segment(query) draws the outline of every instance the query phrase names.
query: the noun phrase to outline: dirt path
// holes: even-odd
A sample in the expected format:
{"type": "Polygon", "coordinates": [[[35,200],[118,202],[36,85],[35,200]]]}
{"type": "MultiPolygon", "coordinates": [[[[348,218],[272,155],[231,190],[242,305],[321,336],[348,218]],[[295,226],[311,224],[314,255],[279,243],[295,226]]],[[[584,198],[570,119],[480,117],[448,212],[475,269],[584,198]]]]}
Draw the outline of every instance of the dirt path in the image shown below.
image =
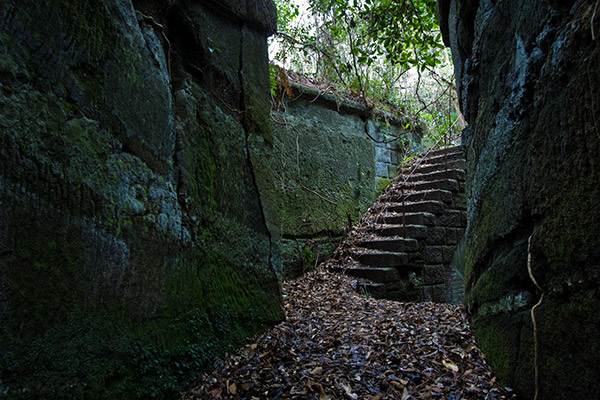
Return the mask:
{"type": "Polygon", "coordinates": [[[461,306],[431,303],[404,303],[368,298],[355,292],[356,281],[341,274],[328,272],[323,266],[301,279],[285,283],[283,287],[287,320],[266,333],[251,339],[245,347],[234,354],[217,360],[214,369],[201,375],[183,399],[445,399],[513,399],[495,380],[473,338],[461,306]]]}

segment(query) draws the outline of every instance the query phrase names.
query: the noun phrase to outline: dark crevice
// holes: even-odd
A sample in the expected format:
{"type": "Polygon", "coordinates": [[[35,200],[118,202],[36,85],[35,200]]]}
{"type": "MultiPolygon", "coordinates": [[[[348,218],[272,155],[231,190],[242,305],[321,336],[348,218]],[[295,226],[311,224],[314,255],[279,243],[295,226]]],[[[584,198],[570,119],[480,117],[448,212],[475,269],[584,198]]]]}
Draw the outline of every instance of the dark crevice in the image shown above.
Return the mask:
{"type": "MultiPolygon", "coordinates": [[[[527,291],[534,294],[536,291],[534,284],[530,281],[527,270],[527,241],[533,230],[533,221],[529,218],[524,218],[521,222],[511,233],[494,241],[487,246],[489,250],[481,257],[474,267],[466,286],[472,289],[484,274],[492,268],[495,259],[500,259],[508,254],[512,252],[518,251],[522,252],[523,268],[509,281],[505,283],[505,290],[504,294],[516,291],[527,291]]],[[[472,313],[475,313],[481,304],[477,303],[469,304],[472,313]]]]}

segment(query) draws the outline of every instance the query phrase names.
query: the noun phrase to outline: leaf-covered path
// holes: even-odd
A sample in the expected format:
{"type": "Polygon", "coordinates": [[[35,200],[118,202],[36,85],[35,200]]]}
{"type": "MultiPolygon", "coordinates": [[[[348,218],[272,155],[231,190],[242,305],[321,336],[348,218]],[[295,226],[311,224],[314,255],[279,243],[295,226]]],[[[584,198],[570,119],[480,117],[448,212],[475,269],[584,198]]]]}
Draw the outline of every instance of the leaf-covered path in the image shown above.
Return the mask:
{"type": "Polygon", "coordinates": [[[368,298],[355,292],[356,280],[321,267],[301,279],[285,283],[283,287],[287,320],[269,331],[250,340],[246,346],[234,354],[217,360],[213,369],[202,374],[183,399],[431,399],[512,399],[495,380],[473,338],[462,307],[453,305],[430,303],[405,303],[368,298]]]}

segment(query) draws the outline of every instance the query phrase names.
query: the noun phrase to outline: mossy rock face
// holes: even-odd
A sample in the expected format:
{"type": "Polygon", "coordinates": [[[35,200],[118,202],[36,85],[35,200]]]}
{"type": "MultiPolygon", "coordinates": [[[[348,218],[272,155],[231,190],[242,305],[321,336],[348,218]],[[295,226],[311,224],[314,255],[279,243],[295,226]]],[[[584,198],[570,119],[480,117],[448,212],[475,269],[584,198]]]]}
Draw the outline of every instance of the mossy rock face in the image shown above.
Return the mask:
{"type": "Polygon", "coordinates": [[[600,136],[593,116],[600,113],[599,79],[600,45],[592,39],[584,21],[591,12],[590,5],[583,1],[565,4],[548,1],[532,3],[512,1],[497,3],[451,1],[447,40],[452,44],[462,109],[470,126],[462,135],[468,158],[468,227],[466,237],[466,300],[478,341],[499,378],[524,398],[531,398],[535,392],[533,374],[534,344],[532,323],[528,311],[542,295],[529,277],[527,260],[530,256],[532,273],[544,291],[544,301],[537,310],[540,382],[540,398],[587,398],[597,396],[600,383],[590,377],[597,374],[598,342],[590,327],[598,325],[600,250],[600,209],[596,206],[600,193],[600,136]]]}
{"type": "Polygon", "coordinates": [[[252,160],[267,144],[271,126],[266,125],[268,85],[265,33],[273,23],[267,7],[229,21],[224,3],[210,9],[198,4],[191,7],[176,2],[134,2],[142,11],[138,14],[129,0],[86,1],[0,1],[0,242],[0,393],[11,398],[101,399],[110,398],[175,398],[215,356],[243,344],[245,339],[283,319],[279,286],[281,258],[273,200],[261,195],[252,160]],[[217,32],[232,43],[211,59],[209,38],[217,32]],[[214,21],[200,40],[176,40],[194,31],[206,19],[214,21]],[[241,49],[253,56],[239,57],[241,49]],[[181,60],[188,53],[197,58],[181,60]]]}
{"type": "Polygon", "coordinates": [[[347,227],[349,218],[355,222],[359,216],[373,200],[375,195],[374,149],[372,143],[365,135],[362,121],[358,116],[343,114],[318,104],[312,104],[302,99],[289,106],[287,112],[273,112],[274,150],[269,158],[265,158],[265,168],[271,170],[276,182],[272,190],[279,202],[278,210],[283,234],[291,237],[312,235],[328,231],[338,236],[347,227]]]}

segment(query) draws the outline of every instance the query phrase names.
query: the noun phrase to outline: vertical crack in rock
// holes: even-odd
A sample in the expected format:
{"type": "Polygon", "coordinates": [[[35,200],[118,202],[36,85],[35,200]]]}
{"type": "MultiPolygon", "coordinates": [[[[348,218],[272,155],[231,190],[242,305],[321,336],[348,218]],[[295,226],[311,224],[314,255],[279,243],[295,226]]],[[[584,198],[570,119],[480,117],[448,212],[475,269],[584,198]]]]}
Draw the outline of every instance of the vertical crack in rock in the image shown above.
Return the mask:
{"type": "Polygon", "coordinates": [[[244,75],[244,34],[245,24],[240,22],[239,27],[240,47],[238,73],[240,84],[241,93],[240,98],[241,122],[244,132],[246,158],[249,169],[251,175],[252,183],[256,192],[259,205],[262,226],[258,228],[268,236],[269,244],[269,251],[267,263],[270,270],[273,274],[276,282],[279,282],[279,278],[274,267],[272,262],[273,252],[273,240],[272,235],[267,223],[262,196],[258,183],[251,155],[250,140],[250,128],[247,119],[247,114],[248,110],[246,102],[247,91],[246,90],[246,81],[244,75]]]}

